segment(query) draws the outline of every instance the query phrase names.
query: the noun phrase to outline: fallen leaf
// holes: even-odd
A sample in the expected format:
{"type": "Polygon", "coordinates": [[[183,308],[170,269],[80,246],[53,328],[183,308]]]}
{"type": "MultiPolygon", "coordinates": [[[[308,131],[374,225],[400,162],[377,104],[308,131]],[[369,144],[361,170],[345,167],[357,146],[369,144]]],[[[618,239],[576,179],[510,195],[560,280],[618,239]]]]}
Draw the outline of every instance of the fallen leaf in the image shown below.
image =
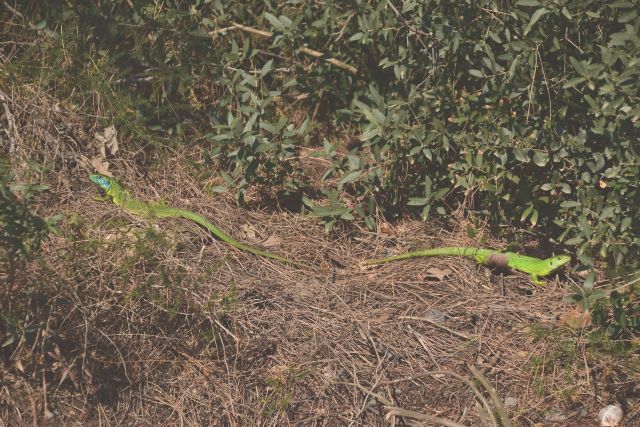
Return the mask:
{"type": "Polygon", "coordinates": [[[391,227],[389,223],[383,222],[378,226],[378,229],[381,234],[386,234],[388,235],[392,233],[391,227]]]}
{"type": "Polygon", "coordinates": [[[425,280],[434,279],[441,281],[452,274],[452,271],[449,269],[440,269],[436,267],[434,267],[427,270],[425,280]]]}
{"type": "Polygon", "coordinates": [[[108,171],[109,165],[106,161],[104,161],[97,156],[96,156],[89,160],[86,156],[81,155],[76,158],[79,165],[84,169],[88,171],[94,171],[103,175],[112,177],[112,174],[108,171]]]}
{"type": "Polygon", "coordinates": [[[111,126],[104,129],[102,133],[97,132],[94,137],[96,146],[101,155],[103,159],[106,159],[106,149],[108,149],[111,155],[115,155],[119,148],[117,138],[117,132],[114,126],[111,126]]]}
{"type": "Polygon", "coordinates": [[[103,161],[97,157],[95,157],[90,160],[91,167],[100,174],[107,176],[111,176],[110,172],[108,170],[109,164],[105,161],[103,161]]]}
{"type": "Polygon", "coordinates": [[[335,369],[328,365],[321,370],[324,377],[333,380],[337,378],[339,378],[335,369]]]}
{"type": "Polygon", "coordinates": [[[591,324],[591,320],[589,312],[579,307],[574,307],[561,314],[559,321],[560,324],[569,328],[573,330],[583,329],[591,324]]]}
{"type": "Polygon", "coordinates": [[[544,416],[544,420],[549,423],[558,423],[566,421],[568,417],[566,413],[561,410],[563,409],[557,408],[552,408],[546,412],[544,416]]]}
{"type": "Polygon", "coordinates": [[[608,405],[600,410],[598,417],[600,421],[600,425],[604,427],[615,427],[619,426],[622,421],[624,414],[622,408],[618,405],[608,405]]]}
{"type": "Polygon", "coordinates": [[[443,323],[445,320],[445,313],[439,310],[432,308],[430,308],[424,312],[423,317],[428,319],[433,322],[439,323],[443,323]]]}
{"type": "Polygon", "coordinates": [[[268,238],[261,242],[261,245],[267,247],[277,247],[281,245],[282,244],[282,240],[281,238],[276,236],[277,235],[272,235],[268,237],[268,238]]]}
{"type": "MultiPolygon", "coordinates": [[[[376,265],[365,264],[365,261],[360,261],[358,264],[360,271],[365,271],[372,270],[375,266],[376,265]]],[[[369,274],[372,275],[372,273],[369,274]]]]}
{"type": "Polygon", "coordinates": [[[390,317],[390,315],[389,313],[385,313],[373,319],[371,319],[373,324],[382,324],[388,321],[390,317]]]}
{"type": "Polygon", "coordinates": [[[328,255],[327,255],[330,260],[336,265],[343,268],[347,268],[350,264],[344,259],[334,254],[329,253],[328,255]]]}
{"type": "Polygon", "coordinates": [[[253,225],[246,223],[241,226],[242,230],[245,238],[251,240],[256,240],[257,232],[257,231],[253,225]]]}
{"type": "Polygon", "coordinates": [[[514,397],[506,397],[504,403],[504,407],[508,409],[517,407],[518,403],[518,399],[514,397]]]}

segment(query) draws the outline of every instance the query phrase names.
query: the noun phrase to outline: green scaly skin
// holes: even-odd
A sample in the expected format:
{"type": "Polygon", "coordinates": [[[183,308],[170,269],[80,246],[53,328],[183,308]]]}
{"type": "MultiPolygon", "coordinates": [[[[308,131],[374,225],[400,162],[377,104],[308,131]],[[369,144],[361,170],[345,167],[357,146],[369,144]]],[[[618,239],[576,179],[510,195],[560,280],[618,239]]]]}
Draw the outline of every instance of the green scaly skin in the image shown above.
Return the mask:
{"type": "Polygon", "coordinates": [[[429,249],[406,253],[385,258],[375,259],[365,261],[362,265],[372,265],[419,257],[446,256],[459,256],[473,259],[480,264],[488,266],[491,255],[496,256],[506,257],[508,268],[514,270],[529,274],[533,283],[543,286],[544,282],[540,280],[540,277],[548,276],[570,262],[571,257],[567,255],[561,255],[555,256],[545,259],[540,259],[519,254],[512,252],[501,252],[489,249],[484,249],[469,247],[442,247],[440,248],[429,249]]]}
{"type": "Polygon", "coordinates": [[[311,268],[311,266],[301,262],[288,259],[253,247],[239,242],[235,240],[221,230],[210,221],[204,217],[191,211],[183,209],[163,206],[158,204],[143,202],[132,197],[122,186],[119,182],[112,178],[102,175],[89,175],[92,182],[100,186],[111,199],[114,204],[122,208],[135,215],[143,216],[153,218],[182,218],[190,220],[204,227],[221,240],[234,247],[240,250],[271,259],[305,268],[311,268]]]}

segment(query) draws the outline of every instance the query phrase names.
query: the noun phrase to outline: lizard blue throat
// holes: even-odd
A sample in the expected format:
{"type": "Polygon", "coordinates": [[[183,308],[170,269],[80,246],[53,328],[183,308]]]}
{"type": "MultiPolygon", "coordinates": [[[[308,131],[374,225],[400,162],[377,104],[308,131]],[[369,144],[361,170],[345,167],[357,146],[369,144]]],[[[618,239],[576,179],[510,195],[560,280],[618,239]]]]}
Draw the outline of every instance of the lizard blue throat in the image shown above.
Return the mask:
{"type": "Polygon", "coordinates": [[[92,181],[102,188],[103,190],[107,191],[111,188],[111,184],[109,178],[102,175],[90,175],[89,177],[91,181],[92,181]]]}

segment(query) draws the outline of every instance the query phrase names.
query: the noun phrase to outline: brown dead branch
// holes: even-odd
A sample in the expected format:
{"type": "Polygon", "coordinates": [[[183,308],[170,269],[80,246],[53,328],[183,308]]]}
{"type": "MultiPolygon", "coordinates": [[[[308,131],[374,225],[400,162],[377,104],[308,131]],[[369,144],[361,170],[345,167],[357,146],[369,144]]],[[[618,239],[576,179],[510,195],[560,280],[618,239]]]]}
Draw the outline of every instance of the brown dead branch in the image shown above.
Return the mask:
{"type": "MultiPolygon", "coordinates": [[[[354,75],[358,74],[358,69],[344,62],[332,57],[325,57],[325,53],[306,47],[300,48],[300,52],[308,56],[318,59],[322,59],[326,62],[349,72],[354,75]]],[[[273,32],[265,31],[233,22],[231,26],[209,32],[209,34],[213,36],[238,29],[245,32],[267,38],[273,37],[273,32]]]]}

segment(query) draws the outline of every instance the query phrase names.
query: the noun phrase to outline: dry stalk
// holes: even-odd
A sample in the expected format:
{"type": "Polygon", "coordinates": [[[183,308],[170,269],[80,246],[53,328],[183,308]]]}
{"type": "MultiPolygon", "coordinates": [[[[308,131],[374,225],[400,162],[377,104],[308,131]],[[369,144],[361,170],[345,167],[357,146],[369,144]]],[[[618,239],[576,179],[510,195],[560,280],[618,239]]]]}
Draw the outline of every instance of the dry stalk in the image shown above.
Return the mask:
{"type": "MultiPolygon", "coordinates": [[[[306,47],[300,48],[300,52],[308,56],[318,59],[322,59],[326,62],[349,72],[354,75],[358,74],[358,69],[344,62],[332,57],[326,57],[325,53],[306,47]]],[[[238,29],[245,32],[267,38],[271,38],[274,33],[267,31],[258,29],[238,23],[232,22],[231,26],[211,31],[209,34],[214,36],[238,29]]]]}

